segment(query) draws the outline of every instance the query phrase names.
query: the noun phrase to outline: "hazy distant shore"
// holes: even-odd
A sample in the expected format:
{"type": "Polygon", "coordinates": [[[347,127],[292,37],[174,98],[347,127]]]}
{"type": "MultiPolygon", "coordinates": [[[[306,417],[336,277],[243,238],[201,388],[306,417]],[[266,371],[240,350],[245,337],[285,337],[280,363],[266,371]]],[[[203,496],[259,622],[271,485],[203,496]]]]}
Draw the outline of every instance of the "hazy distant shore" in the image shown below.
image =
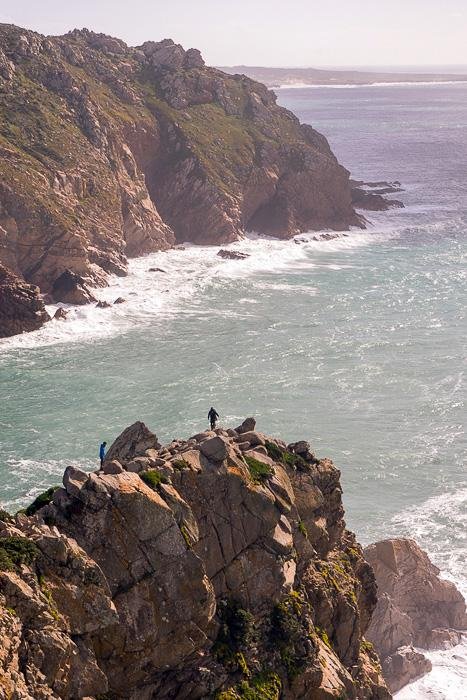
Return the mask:
{"type": "Polygon", "coordinates": [[[340,70],[305,68],[276,68],[238,65],[229,67],[223,66],[219,69],[231,74],[244,74],[253,79],[263,83],[271,88],[321,86],[357,86],[401,84],[460,83],[467,82],[467,66],[464,72],[396,72],[380,72],[376,70],[340,70]]]}

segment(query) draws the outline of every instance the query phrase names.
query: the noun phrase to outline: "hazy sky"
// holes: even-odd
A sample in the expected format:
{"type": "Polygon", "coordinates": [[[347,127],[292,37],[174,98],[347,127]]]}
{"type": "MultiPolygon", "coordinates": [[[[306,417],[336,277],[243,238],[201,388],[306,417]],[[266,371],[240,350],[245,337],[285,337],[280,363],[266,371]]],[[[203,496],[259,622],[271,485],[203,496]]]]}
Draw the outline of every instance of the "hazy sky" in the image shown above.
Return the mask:
{"type": "Polygon", "coordinates": [[[198,0],[41,0],[0,0],[0,22],[10,22],[47,34],[60,34],[76,27],[84,27],[120,37],[133,46],[149,39],[156,40],[169,37],[189,48],[193,46],[199,48],[209,64],[218,65],[244,64],[273,66],[467,64],[467,0],[198,0]]]}

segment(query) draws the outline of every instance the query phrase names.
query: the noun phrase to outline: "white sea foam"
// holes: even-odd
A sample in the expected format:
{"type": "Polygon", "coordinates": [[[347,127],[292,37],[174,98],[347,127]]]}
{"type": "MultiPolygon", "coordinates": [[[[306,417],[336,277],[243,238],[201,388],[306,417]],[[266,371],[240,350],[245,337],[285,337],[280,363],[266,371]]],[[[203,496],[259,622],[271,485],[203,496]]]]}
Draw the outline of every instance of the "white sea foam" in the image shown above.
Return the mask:
{"type": "Polygon", "coordinates": [[[79,306],[61,304],[47,306],[48,313],[52,316],[61,305],[68,313],[66,320],[58,321],[53,320],[37,331],[0,340],[0,353],[20,348],[25,349],[72,342],[94,342],[160,321],[175,314],[184,306],[184,313],[190,313],[189,304],[199,314],[196,300],[202,301],[203,288],[215,280],[231,280],[243,278],[262,272],[277,272],[312,267],[314,254],[350,250],[385,240],[397,234],[389,229],[383,232],[361,231],[333,233],[336,237],[326,241],[319,233],[303,234],[297,237],[300,243],[250,235],[244,239],[224,247],[230,250],[247,252],[251,257],[241,260],[229,260],[218,256],[219,247],[185,245],[185,249],[175,249],[130,260],[127,277],[110,276],[108,287],[93,290],[95,297],[112,305],[108,308],[97,308],[94,304],[79,306]],[[118,296],[127,300],[122,304],[112,304],[118,296]],[[151,272],[149,268],[161,268],[164,272],[151,272]]]}

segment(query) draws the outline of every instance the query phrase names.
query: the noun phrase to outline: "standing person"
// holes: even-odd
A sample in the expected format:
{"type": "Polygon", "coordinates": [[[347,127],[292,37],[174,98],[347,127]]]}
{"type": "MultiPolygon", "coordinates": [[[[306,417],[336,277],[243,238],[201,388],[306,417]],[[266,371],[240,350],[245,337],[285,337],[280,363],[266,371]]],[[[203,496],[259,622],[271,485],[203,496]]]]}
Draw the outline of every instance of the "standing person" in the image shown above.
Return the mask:
{"type": "Polygon", "coordinates": [[[106,450],[105,449],[107,444],[104,440],[104,442],[102,442],[100,446],[99,451],[100,465],[102,469],[103,465],[105,457],[106,450]]]}
{"type": "Polygon", "coordinates": [[[211,430],[215,430],[217,420],[219,419],[219,415],[213,407],[211,407],[208,413],[208,418],[210,422],[211,430]]]}

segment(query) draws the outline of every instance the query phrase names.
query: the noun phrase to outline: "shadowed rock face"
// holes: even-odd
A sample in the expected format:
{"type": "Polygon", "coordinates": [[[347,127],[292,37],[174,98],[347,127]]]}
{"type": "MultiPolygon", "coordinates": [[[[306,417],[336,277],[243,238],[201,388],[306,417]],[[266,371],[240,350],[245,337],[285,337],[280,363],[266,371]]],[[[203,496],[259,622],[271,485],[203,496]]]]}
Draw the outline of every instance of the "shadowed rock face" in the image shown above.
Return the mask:
{"type": "Polygon", "coordinates": [[[467,616],[464,598],[453,583],[439,578],[439,570],[412,539],[393,539],[378,542],[365,548],[364,555],[374,570],[378,586],[378,603],[366,636],[372,641],[382,660],[383,673],[393,693],[412,680],[431,670],[431,662],[420,653],[414,651],[412,645],[426,649],[446,648],[460,642],[459,630],[467,630],[467,616]]]}
{"type": "Polygon", "coordinates": [[[41,552],[24,566],[0,574],[0,606],[18,611],[0,618],[10,628],[0,644],[0,670],[10,685],[18,672],[18,698],[71,698],[109,694],[112,698],[207,699],[230,700],[248,691],[262,693],[256,697],[295,700],[299,698],[389,700],[377,657],[363,637],[377,599],[374,576],[352,534],[345,529],[338,471],[329,460],[317,460],[306,442],[290,445],[258,433],[251,418],[244,432],[215,430],[162,446],[142,422],[132,425],[112,444],[102,470],[89,475],[71,466],[64,472],[63,487],[55,491],[33,517],[18,516],[15,523],[0,524],[0,558],[4,541],[14,532],[37,544],[41,552]],[[52,666],[37,649],[53,649],[60,639],[64,649],[79,647],[72,664],[61,669],[62,654],[52,666]],[[32,646],[32,606],[50,611],[39,623],[40,639],[32,646]],[[22,588],[29,607],[18,606],[12,579],[22,588]],[[26,650],[19,669],[19,646],[26,650]],[[48,542],[45,559],[43,540],[48,542]]]}
{"type": "Polygon", "coordinates": [[[96,284],[105,283],[106,273],[125,274],[127,258],[170,247],[176,240],[218,244],[238,239],[247,229],[287,238],[300,231],[328,227],[339,229],[363,223],[352,207],[348,172],[338,164],[325,138],[309,126],[301,125],[294,115],[277,105],[275,95],[264,86],[240,75],[232,76],[207,67],[196,49],[185,50],[170,40],[147,42],[134,49],[117,39],[84,30],[57,37],[47,37],[10,25],[0,25],[0,261],[47,293],[66,269],[96,284]]]}
{"type": "Polygon", "coordinates": [[[25,282],[0,264],[0,338],[38,329],[50,318],[39,295],[39,289],[35,286],[25,282]]]}

